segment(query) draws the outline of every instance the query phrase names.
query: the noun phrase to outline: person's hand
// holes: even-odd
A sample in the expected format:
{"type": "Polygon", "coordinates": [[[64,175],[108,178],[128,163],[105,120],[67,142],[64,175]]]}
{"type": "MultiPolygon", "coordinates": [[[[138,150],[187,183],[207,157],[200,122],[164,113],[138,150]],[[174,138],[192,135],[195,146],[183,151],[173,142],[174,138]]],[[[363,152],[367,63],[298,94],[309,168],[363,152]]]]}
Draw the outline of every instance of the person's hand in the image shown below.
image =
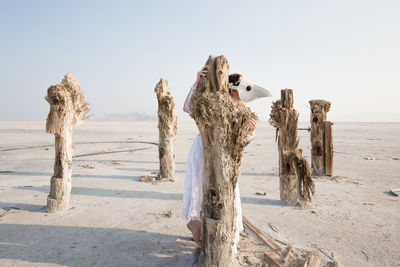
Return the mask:
{"type": "Polygon", "coordinates": [[[208,70],[208,65],[205,65],[197,74],[196,84],[197,86],[199,82],[201,78],[202,77],[206,77],[208,70]]]}
{"type": "Polygon", "coordinates": [[[202,236],[201,233],[201,221],[197,220],[191,220],[193,221],[189,221],[189,224],[188,222],[187,226],[192,233],[193,239],[196,243],[198,247],[201,247],[202,236]]]}
{"type": "Polygon", "coordinates": [[[253,119],[251,119],[250,122],[250,130],[248,134],[248,136],[253,137],[254,135],[254,131],[256,130],[257,126],[257,121],[253,119]]]}

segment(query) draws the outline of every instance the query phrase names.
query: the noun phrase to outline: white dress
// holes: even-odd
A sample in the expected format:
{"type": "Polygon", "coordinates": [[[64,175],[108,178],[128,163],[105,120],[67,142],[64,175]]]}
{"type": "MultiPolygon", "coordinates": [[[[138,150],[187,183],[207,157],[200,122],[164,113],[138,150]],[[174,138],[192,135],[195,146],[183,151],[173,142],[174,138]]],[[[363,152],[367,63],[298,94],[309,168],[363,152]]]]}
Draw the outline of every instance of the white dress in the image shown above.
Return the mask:
{"type": "MultiPolygon", "coordinates": [[[[183,199],[182,218],[186,220],[186,221],[197,220],[201,221],[200,213],[202,206],[202,181],[203,159],[203,149],[201,136],[198,134],[193,143],[190,149],[186,165],[185,176],[183,199]]],[[[240,238],[239,233],[243,231],[242,214],[241,203],[238,184],[236,184],[235,191],[235,204],[237,213],[236,222],[235,244],[234,247],[236,253],[237,244],[240,238]]],[[[197,87],[193,85],[185,101],[183,110],[190,114],[190,100],[197,87]]]]}

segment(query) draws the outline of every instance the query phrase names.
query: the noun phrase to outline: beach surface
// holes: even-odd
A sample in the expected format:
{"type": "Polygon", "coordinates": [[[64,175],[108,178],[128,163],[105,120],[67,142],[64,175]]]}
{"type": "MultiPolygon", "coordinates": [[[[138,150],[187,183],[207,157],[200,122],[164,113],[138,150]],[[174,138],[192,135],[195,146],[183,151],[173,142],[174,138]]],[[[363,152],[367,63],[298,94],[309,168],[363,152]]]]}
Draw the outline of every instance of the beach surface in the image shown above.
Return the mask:
{"type": "MultiPolygon", "coordinates": [[[[157,122],[93,122],[89,121],[77,127],[74,136],[76,158],[73,162],[72,193],[69,211],[59,214],[48,214],[45,208],[54,161],[54,135],[45,133],[45,122],[0,122],[0,266],[179,266],[191,260],[195,247],[185,223],[181,218],[182,198],[186,159],[192,142],[198,133],[197,128],[193,121],[178,122],[178,132],[175,145],[176,163],[176,182],[164,182],[155,184],[139,181],[140,176],[150,176],[155,174],[159,167],[157,146],[150,143],[158,141],[157,122]],[[133,152],[83,156],[90,153],[143,148],[133,152]]],[[[274,237],[296,247],[317,252],[327,258],[332,256],[345,266],[400,266],[400,198],[390,193],[389,189],[400,188],[400,123],[335,123],[333,127],[334,145],[334,177],[315,177],[316,194],[311,205],[305,208],[283,206],[279,199],[279,177],[277,145],[275,141],[275,129],[265,122],[259,122],[256,137],[246,149],[242,163],[242,171],[239,180],[243,213],[253,224],[274,237]]],[[[310,162],[310,140],[308,131],[299,131],[300,147],[310,162]]],[[[299,127],[307,127],[309,123],[300,123],[299,127]]]]}

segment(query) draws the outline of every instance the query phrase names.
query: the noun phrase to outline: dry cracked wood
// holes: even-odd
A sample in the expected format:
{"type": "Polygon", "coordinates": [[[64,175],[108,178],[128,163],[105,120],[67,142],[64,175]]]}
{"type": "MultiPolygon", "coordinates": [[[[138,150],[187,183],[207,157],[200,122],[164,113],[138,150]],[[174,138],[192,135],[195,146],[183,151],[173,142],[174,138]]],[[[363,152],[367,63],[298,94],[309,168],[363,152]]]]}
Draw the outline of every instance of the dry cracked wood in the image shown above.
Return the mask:
{"type": "Polygon", "coordinates": [[[160,79],[159,83],[156,85],[155,90],[157,96],[158,102],[158,117],[159,139],[159,156],[160,164],[159,179],[165,179],[174,180],[175,162],[175,157],[173,148],[173,144],[175,140],[177,129],[177,118],[176,114],[174,110],[174,105],[173,98],[170,94],[168,87],[168,81],[164,79],[160,79]]]}
{"type": "MultiPolygon", "coordinates": [[[[248,243],[249,239],[243,241],[247,246],[253,244],[252,248],[254,252],[253,257],[260,257],[259,252],[263,251],[262,266],[281,267],[302,267],[306,266],[311,267],[319,267],[326,266],[319,255],[313,252],[295,248],[281,241],[274,238],[260,229],[252,223],[243,215],[243,222],[246,227],[245,230],[256,235],[266,246],[264,249],[255,243],[248,243]]],[[[246,257],[246,250],[242,246],[240,249],[241,253],[240,258],[246,257]]],[[[254,262],[256,264],[248,264],[245,266],[260,266],[260,263],[254,262]]],[[[250,233],[249,238],[253,237],[250,233]]]]}
{"type": "Polygon", "coordinates": [[[299,202],[306,200],[311,200],[311,197],[315,190],[314,183],[311,178],[311,171],[308,162],[302,155],[302,151],[298,147],[299,141],[297,135],[298,116],[297,112],[293,107],[293,91],[290,89],[281,90],[281,99],[273,102],[269,121],[271,125],[277,128],[278,134],[279,166],[280,174],[280,198],[282,202],[288,205],[295,205],[299,202]]]}
{"type": "Polygon", "coordinates": [[[324,100],[310,100],[309,102],[311,110],[310,122],[311,124],[311,130],[310,134],[312,149],[311,153],[312,155],[312,159],[311,164],[314,175],[327,175],[332,176],[333,172],[333,158],[332,127],[332,123],[326,120],[326,113],[330,111],[331,103],[324,100]]]}
{"type": "Polygon", "coordinates": [[[207,62],[209,68],[207,77],[201,79],[197,89],[191,100],[191,115],[194,119],[202,137],[204,162],[203,173],[203,204],[202,208],[203,242],[203,266],[233,266],[237,264],[235,255],[236,245],[234,241],[236,229],[235,219],[237,215],[235,204],[235,188],[240,171],[241,161],[244,148],[250,143],[247,137],[250,130],[250,120],[258,118],[244,104],[230,97],[228,90],[228,78],[229,66],[227,60],[224,56],[214,57],[210,56],[207,62]]]}
{"type": "Polygon", "coordinates": [[[46,132],[55,134],[55,153],[54,174],[51,179],[50,186],[50,192],[47,199],[47,206],[48,212],[68,211],[70,197],[72,168],[73,146],[73,142],[72,138],[75,126],[88,118],[87,113],[89,112],[88,105],[84,98],[83,93],[78,82],[74,78],[71,73],[67,73],[61,83],[48,88],[46,99],[50,106],[50,111],[47,118],[46,127],[46,132]]]}

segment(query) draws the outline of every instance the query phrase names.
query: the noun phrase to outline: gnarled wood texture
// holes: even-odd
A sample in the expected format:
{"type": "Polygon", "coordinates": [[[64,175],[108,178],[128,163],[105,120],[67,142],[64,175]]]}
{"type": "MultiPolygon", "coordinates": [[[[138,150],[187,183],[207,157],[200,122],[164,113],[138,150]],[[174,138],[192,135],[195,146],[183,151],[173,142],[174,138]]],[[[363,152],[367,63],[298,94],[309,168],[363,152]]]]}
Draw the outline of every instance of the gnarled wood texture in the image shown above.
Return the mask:
{"type": "Polygon", "coordinates": [[[333,148],[331,141],[332,141],[332,133],[331,122],[326,122],[326,114],[330,109],[331,103],[327,101],[323,100],[310,100],[309,102],[311,109],[310,124],[311,122],[311,132],[310,132],[312,151],[311,150],[312,158],[311,164],[314,175],[332,175],[332,170],[333,148]],[[329,144],[325,142],[326,137],[331,140],[327,140],[329,144]]]}
{"type": "Polygon", "coordinates": [[[46,127],[46,132],[55,134],[55,153],[54,174],[51,179],[50,186],[50,192],[47,199],[47,208],[48,212],[68,211],[70,197],[72,168],[73,144],[72,137],[75,125],[76,126],[89,117],[85,115],[89,112],[88,104],[85,100],[79,84],[74,78],[71,73],[67,73],[61,83],[54,86],[50,86],[47,91],[46,99],[50,106],[50,111],[47,118],[46,127]]]}
{"type": "Polygon", "coordinates": [[[288,205],[295,205],[300,201],[307,200],[311,200],[311,195],[314,194],[315,188],[314,183],[311,178],[311,171],[308,162],[302,155],[302,151],[298,147],[299,142],[297,136],[298,115],[296,110],[293,107],[293,91],[290,89],[281,90],[281,99],[273,102],[269,121],[271,125],[277,128],[278,138],[280,181],[280,198],[282,202],[288,205]]]}
{"type": "Polygon", "coordinates": [[[329,121],[325,121],[324,124],[324,143],[325,169],[325,173],[328,177],[333,175],[333,136],[332,127],[333,123],[329,121]]]}
{"type": "Polygon", "coordinates": [[[202,208],[203,242],[203,266],[236,266],[236,260],[234,239],[236,230],[235,220],[237,213],[235,206],[235,188],[240,171],[241,161],[244,148],[250,143],[247,137],[250,130],[250,122],[252,118],[257,119],[256,115],[242,103],[231,98],[228,92],[228,78],[229,66],[227,60],[224,56],[214,57],[210,56],[207,62],[209,68],[207,77],[200,80],[199,86],[191,100],[191,115],[194,119],[202,136],[204,162],[203,173],[203,203],[202,208]]]}
{"type": "Polygon", "coordinates": [[[158,117],[159,139],[159,158],[160,162],[159,179],[168,178],[166,179],[174,180],[175,162],[175,157],[173,148],[173,144],[175,140],[177,129],[177,117],[174,111],[174,105],[173,98],[170,94],[168,87],[168,81],[164,79],[160,79],[159,83],[156,85],[155,90],[157,96],[158,102],[158,117]]]}

